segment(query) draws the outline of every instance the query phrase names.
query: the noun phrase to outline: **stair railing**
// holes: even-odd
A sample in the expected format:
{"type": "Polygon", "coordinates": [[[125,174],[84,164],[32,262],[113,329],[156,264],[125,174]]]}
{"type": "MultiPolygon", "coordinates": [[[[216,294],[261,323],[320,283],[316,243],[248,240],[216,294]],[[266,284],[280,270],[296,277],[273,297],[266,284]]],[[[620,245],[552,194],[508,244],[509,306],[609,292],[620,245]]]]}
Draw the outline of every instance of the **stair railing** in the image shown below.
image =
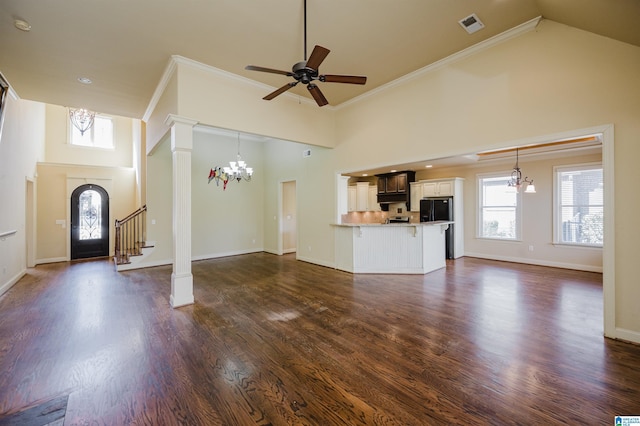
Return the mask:
{"type": "Polygon", "coordinates": [[[145,247],[146,237],[146,215],[147,207],[144,205],[123,219],[115,221],[115,254],[114,259],[117,264],[126,264],[130,263],[130,256],[142,255],[142,248],[145,247]]]}

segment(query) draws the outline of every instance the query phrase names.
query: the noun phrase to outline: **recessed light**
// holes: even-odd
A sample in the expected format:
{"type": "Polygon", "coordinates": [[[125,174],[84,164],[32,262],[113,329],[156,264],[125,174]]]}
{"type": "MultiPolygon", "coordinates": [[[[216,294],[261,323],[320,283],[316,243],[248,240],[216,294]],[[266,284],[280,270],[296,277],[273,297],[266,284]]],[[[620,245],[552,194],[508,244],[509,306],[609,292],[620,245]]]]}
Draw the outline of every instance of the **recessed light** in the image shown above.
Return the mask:
{"type": "Polygon", "coordinates": [[[85,84],[92,84],[92,80],[86,77],[78,77],[77,79],[80,83],[85,84]]]}
{"type": "Polygon", "coordinates": [[[29,32],[31,29],[31,25],[27,22],[23,20],[19,19],[15,19],[14,22],[14,26],[18,29],[22,31],[29,32]]]}
{"type": "Polygon", "coordinates": [[[389,172],[393,173],[398,172],[396,171],[398,170],[394,169],[389,172]]]}
{"type": "Polygon", "coordinates": [[[425,168],[431,168],[434,166],[430,164],[427,165],[425,165],[425,168]]]}
{"type": "Polygon", "coordinates": [[[369,175],[367,173],[363,173],[362,176],[365,177],[369,175]]]}

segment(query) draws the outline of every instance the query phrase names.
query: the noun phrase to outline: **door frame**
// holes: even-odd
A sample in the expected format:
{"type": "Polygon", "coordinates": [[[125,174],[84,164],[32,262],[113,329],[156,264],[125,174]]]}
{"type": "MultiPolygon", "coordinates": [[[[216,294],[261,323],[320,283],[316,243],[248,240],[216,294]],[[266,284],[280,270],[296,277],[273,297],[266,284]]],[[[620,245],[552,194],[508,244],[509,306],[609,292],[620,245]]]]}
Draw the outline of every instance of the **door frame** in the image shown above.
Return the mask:
{"type": "MultiPolygon", "coordinates": [[[[110,195],[113,193],[113,178],[86,177],[68,176],[67,179],[66,204],[66,216],[63,227],[67,227],[71,222],[71,196],[74,190],[80,186],[87,184],[99,186],[105,190],[109,197],[109,213],[110,223],[108,224],[109,228],[109,250],[108,255],[113,257],[114,251],[114,227],[111,218],[114,218],[113,209],[113,203],[110,195]]],[[[66,259],[67,261],[71,260],[71,233],[69,229],[66,233],[66,259]]]]}
{"type": "Polygon", "coordinates": [[[78,260],[109,256],[110,252],[111,231],[110,226],[111,217],[109,209],[110,205],[110,197],[108,192],[102,186],[95,184],[87,183],[79,186],[74,189],[69,200],[69,207],[71,220],[69,224],[68,232],[70,244],[70,260],[78,260]],[[80,213],[79,208],[81,195],[88,191],[93,191],[99,193],[101,197],[100,202],[102,208],[100,212],[101,217],[100,222],[102,230],[107,233],[106,237],[102,236],[98,239],[92,239],[82,243],[77,234],[75,239],[74,237],[77,227],[74,223],[74,219],[80,223],[80,213]],[[76,258],[73,258],[74,246],[74,240],[76,249],[81,246],[85,246],[85,251],[80,251],[76,250],[76,258]],[[96,255],[88,255],[87,248],[101,252],[96,255]],[[78,254],[83,254],[83,256],[78,256],[78,254]]]}
{"type": "Polygon", "coordinates": [[[278,255],[281,255],[285,254],[284,247],[284,240],[283,236],[285,215],[284,210],[284,185],[293,182],[295,185],[295,193],[296,201],[295,199],[296,223],[296,259],[299,246],[299,242],[298,233],[299,229],[297,217],[298,215],[298,184],[296,179],[284,179],[279,181],[278,188],[278,215],[279,219],[278,224],[278,255]]]}
{"type": "Polygon", "coordinates": [[[36,191],[36,184],[34,178],[26,177],[25,198],[26,203],[25,208],[25,221],[26,265],[28,269],[36,266],[36,228],[35,224],[37,220],[36,191]]]}

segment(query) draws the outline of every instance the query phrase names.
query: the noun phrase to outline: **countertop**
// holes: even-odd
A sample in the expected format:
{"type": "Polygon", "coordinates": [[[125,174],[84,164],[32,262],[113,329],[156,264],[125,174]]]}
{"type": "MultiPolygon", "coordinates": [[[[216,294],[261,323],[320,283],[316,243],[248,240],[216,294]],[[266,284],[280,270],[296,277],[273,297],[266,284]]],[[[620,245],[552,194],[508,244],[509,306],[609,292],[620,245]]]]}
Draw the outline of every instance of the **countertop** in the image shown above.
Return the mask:
{"type": "Polygon", "coordinates": [[[430,222],[403,223],[366,223],[348,223],[332,224],[332,226],[347,227],[396,227],[423,226],[446,225],[455,223],[452,221],[434,221],[430,222]]]}

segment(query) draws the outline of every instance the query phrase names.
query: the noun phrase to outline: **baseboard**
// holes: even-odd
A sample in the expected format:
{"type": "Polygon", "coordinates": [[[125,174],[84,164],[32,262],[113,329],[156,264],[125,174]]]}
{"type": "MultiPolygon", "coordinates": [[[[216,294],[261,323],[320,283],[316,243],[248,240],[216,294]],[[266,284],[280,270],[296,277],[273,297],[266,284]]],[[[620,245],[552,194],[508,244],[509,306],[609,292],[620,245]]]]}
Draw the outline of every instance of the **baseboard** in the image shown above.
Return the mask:
{"type": "Polygon", "coordinates": [[[308,258],[303,256],[296,255],[296,260],[302,261],[330,268],[335,269],[335,263],[329,262],[320,261],[316,259],[312,258],[308,258]]]}
{"type": "Polygon", "coordinates": [[[69,261],[69,259],[65,257],[56,257],[54,258],[36,259],[35,263],[36,265],[40,264],[55,263],[61,262],[65,262],[69,261]]]}
{"type": "Polygon", "coordinates": [[[205,260],[233,256],[247,254],[263,252],[265,250],[261,248],[256,248],[258,249],[253,249],[233,251],[228,252],[208,254],[195,256],[192,256],[192,261],[205,260]]]}
{"type": "MultiPolygon", "coordinates": [[[[118,265],[118,271],[122,271],[140,269],[159,266],[171,265],[174,261],[171,259],[167,259],[163,260],[159,260],[151,262],[141,262],[133,264],[126,264],[118,265]]],[[[232,256],[246,254],[263,252],[265,250],[261,249],[254,249],[220,253],[192,256],[192,262],[195,261],[205,260],[219,258],[232,256]]]]}
{"type": "Polygon", "coordinates": [[[0,286],[0,295],[4,294],[6,292],[18,282],[26,273],[26,269],[24,269],[21,271],[13,277],[8,281],[0,286]]]}
{"type": "Polygon", "coordinates": [[[133,264],[125,264],[117,265],[117,269],[119,272],[124,271],[131,270],[148,268],[153,267],[170,265],[173,263],[173,259],[167,259],[163,260],[159,260],[151,262],[141,262],[133,264]]]}
{"type": "Polygon", "coordinates": [[[605,336],[615,339],[633,343],[640,344],[640,332],[635,331],[616,327],[615,330],[615,336],[605,336]]]}
{"type": "Polygon", "coordinates": [[[464,256],[469,257],[491,260],[503,261],[517,263],[560,268],[590,272],[602,273],[603,269],[602,266],[598,266],[557,262],[515,257],[487,255],[483,253],[471,253],[465,252],[464,256]]]}

